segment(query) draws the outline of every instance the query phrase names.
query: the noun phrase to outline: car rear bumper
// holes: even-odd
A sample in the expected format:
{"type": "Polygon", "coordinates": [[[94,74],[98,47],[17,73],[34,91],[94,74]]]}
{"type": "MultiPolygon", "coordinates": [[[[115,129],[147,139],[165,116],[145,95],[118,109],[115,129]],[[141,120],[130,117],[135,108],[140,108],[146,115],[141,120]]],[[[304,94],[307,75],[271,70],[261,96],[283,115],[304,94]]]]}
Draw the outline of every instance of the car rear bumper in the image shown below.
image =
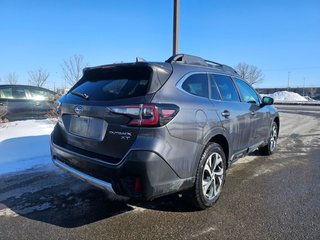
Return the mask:
{"type": "Polygon", "coordinates": [[[192,187],[194,182],[194,178],[180,179],[168,163],[157,154],[151,151],[139,150],[131,150],[118,165],[110,164],[95,158],[89,157],[70,150],[58,145],[51,141],[51,153],[54,164],[73,175],[101,188],[119,195],[146,200],[150,200],[161,196],[180,191],[192,187]]]}
{"type": "Polygon", "coordinates": [[[60,168],[81,179],[88,182],[89,183],[105,190],[114,194],[116,194],[115,193],[112,187],[112,184],[108,182],[100,180],[96,178],[84,173],[79,171],[60,161],[56,159],[53,159],[53,163],[60,168]]]}

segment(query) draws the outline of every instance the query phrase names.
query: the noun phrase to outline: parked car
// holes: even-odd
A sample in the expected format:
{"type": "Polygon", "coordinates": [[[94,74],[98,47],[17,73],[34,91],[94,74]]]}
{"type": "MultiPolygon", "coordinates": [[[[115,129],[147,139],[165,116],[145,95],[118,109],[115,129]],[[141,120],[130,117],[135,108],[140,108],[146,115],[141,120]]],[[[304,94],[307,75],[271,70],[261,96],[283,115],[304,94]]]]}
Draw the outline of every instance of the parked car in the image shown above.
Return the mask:
{"type": "Polygon", "coordinates": [[[53,99],[54,100],[56,93],[47,89],[39,87],[23,85],[0,85],[0,117],[3,119],[7,119],[10,121],[44,117],[46,113],[55,108],[53,99]]]}
{"type": "Polygon", "coordinates": [[[138,59],[135,63],[105,65],[85,69],[83,76],[59,102],[58,110],[59,114],[58,121],[51,136],[51,150],[53,162],[59,167],[82,179],[107,190],[132,198],[148,200],[172,193],[181,192],[199,208],[204,209],[213,205],[221,194],[228,167],[236,160],[259,148],[265,155],[275,152],[280,123],[278,112],[272,105],[273,99],[269,97],[262,97],[229,66],[213,62],[194,56],[179,54],[170,58],[165,62],[142,62],[138,59]]]}

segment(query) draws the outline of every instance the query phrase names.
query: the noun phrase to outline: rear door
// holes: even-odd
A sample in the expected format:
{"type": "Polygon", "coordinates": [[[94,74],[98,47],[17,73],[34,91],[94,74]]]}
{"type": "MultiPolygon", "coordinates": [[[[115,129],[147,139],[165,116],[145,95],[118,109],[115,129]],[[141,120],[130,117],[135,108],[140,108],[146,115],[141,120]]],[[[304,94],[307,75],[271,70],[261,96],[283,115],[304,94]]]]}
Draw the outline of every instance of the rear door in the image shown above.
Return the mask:
{"type": "Polygon", "coordinates": [[[240,154],[248,148],[249,143],[251,135],[250,128],[251,122],[250,111],[247,105],[242,103],[232,79],[229,76],[216,74],[210,74],[211,96],[212,101],[221,120],[223,127],[228,131],[230,142],[231,140],[230,146],[232,149],[232,154],[240,154]]]}
{"type": "MultiPolygon", "coordinates": [[[[137,108],[133,107],[148,102],[148,98],[147,93],[152,75],[151,67],[143,66],[131,66],[111,67],[89,70],[86,72],[81,80],[60,100],[63,128],[65,132],[65,139],[66,144],[89,152],[98,154],[100,159],[106,156],[116,158],[123,158],[136,138],[139,131],[139,127],[132,127],[127,125],[130,121],[130,111],[134,112],[137,108]],[[114,111],[109,109],[115,106],[131,106],[125,109],[129,115],[118,114],[114,111]]],[[[123,108],[119,109],[120,112],[123,108]]]]}
{"type": "Polygon", "coordinates": [[[54,108],[53,103],[55,95],[53,92],[47,91],[44,89],[33,88],[29,88],[28,91],[28,95],[31,101],[32,99],[33,103],[33,107],[34,105],[33,112],[35,117],[42,117],[46,115],[48,113],[54,108]]]}

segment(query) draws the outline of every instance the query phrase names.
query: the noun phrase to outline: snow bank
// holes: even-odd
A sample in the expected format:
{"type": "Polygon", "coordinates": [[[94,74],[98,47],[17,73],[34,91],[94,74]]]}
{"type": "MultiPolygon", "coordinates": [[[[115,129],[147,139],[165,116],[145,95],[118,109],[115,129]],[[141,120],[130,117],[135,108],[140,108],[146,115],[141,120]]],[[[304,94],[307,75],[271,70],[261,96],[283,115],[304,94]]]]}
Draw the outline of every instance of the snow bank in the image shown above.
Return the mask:
{"type": "Polygon", "coordinates": [[[8,173],[17,171],[21,171],[37,167],[51,167],[52,165],[50,154],[50,149],[49,145],[50,135],[53,129],[55,122],[47,119],[48,120],[30,120],[13,122],[0,124],[0,174],[8,173]]]}
{"type": "Polygon", "coordinates": [[[298,94],[298,93],[286,91],[279,91],[272,94],[267,94],[264,96],[268,96],[273,98],[275,102],[304,102],[309,101],[306,98],[298,94]]]}

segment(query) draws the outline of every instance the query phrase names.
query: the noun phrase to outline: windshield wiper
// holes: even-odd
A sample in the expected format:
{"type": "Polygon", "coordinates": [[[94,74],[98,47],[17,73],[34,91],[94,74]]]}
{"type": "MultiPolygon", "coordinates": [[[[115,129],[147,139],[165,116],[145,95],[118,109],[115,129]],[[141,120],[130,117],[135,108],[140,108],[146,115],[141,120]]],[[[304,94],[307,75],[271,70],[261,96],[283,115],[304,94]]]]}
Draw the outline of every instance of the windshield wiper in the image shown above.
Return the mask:
{"type": "Polygon", "coordinates": [[[89,96],[87,94],[74,91],[70,92],[75,95],[83,98],[87,100],[89,99],[89,96]]]}

